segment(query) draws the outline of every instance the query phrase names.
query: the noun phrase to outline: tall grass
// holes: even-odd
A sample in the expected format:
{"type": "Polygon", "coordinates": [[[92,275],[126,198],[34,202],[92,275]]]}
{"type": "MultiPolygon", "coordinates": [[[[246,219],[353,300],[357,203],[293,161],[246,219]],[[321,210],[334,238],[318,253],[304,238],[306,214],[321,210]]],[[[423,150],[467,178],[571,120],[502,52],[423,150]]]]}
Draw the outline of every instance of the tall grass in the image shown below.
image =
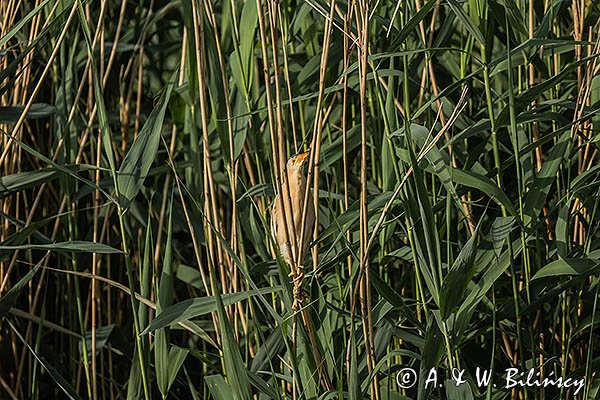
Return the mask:
{"type": "Polygon", "coordinates": [[[180,399],[504,399],[590,399],[599,396],[600,167],[598,153],[600,122],[600,6],[597,1],[417,0],[394,2],[357,1],[195,0],[168,1],[2,0],[0,18],[0,388],[1,398],[180,399]],[[285,165],[291,155],[310,148],[303,216],[313,207],[317,216],[309,257],[298,271],[284,262],[272,237],[269,212],[275,195],[287,184],[285,165]],[[505,369],[512,367],[550,377],[585,379],[584,390],[562,387],[504,388],[505,369]],[[397,373],[412,367],[420,377],[412,388],[399,387],[397,373]],[[493,370],[493,385],[477,385],[476,368],[493,370]],[[437,368],[439,385],[425,385],[431,368],[437,368]],[[459,387],[452,380],[455,369],[466,371],[459,387]]]}

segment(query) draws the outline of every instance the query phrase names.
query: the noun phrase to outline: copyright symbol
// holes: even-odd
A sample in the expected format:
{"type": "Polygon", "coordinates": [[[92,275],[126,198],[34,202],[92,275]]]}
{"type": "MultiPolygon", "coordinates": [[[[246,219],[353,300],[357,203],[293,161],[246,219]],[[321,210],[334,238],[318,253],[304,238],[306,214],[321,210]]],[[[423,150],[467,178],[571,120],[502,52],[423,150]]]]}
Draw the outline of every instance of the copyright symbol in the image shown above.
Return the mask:
{"type": "Polygon", "coordinates": [[[410,368],[403,368],[397,373],[396,378],[397,385],[401,388],[408,389],[414,386],[417,381],[417,374],[414,369],[410,368]]]}

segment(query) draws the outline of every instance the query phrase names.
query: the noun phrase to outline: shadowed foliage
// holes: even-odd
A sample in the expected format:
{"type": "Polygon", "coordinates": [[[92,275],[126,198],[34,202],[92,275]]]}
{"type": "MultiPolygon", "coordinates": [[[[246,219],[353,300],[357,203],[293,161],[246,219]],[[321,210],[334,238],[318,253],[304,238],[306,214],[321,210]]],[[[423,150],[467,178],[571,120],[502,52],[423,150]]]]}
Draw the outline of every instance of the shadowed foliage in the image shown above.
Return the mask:
{"type": "Polygon", "coordinates": [[[2,1],[0,8],[0,398],[15,399],[397,399],[592,399],[600,396],[600,307],[600,192],[600,5],[595,0],[411,0],[394,2],[367,0],[159,0],[143,1],[66,0],[2,1]],[[300,219],[317,215],[305,260],[284,259],[273,237],[270,213],[276,194],[286,206],[287,159],[306,150],[306,187],[300,219]],[[534,370],[536,379],[584,379],[582,386],[506,387],[506,369],[534,370]],[[477,369],[491,371],[491,384],[480,384],[477,369]],[[437,368],[437,382],[426,384],[432,368],[437,368]],[[454,384],[457,370],[464,370],[462,385],[454,384]]]}

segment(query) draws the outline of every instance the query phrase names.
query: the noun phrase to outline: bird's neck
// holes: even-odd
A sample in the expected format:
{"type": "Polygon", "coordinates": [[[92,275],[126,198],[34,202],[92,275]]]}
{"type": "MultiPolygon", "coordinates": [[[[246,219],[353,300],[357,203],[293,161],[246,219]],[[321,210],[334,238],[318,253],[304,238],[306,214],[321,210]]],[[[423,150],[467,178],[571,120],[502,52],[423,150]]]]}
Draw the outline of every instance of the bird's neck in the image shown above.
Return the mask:
{"type": "Polygon", "coordinates": [[[291,193],[289,197],[293,204],[302,203],[305,194],[306,184],[306,178],[303,176],[302,171],[290,170],[288,173],[288,184],[284,184],[284,193],[289,194],[288,187],[291,193]]]}

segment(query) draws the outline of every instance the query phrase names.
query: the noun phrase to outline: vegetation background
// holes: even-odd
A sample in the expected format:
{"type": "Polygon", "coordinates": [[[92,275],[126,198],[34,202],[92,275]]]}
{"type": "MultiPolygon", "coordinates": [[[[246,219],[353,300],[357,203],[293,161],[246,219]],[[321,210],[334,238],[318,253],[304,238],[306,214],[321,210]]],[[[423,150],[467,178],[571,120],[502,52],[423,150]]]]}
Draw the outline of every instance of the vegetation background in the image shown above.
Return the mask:
{"type": "Polygon", "coordinates": [[[599,390],[600,165],[598,154],[600,122],[600,4],[595,0],[403,0],[398,2],[359,0],[191,0],[169,1],[0,0],[0,41],[0,388],[1,398],[182,399],[536,399],[597,398],[599,390]],[[318,196],[307,203],[318,210],[318,222],[304,270],[302,309],[292,308],[295,295],[287,266],[279,257],[271,238],[269,210],[273,197],[285,183],[284,165],[289,155],[311,148],[308,182],[318,196]],[[586,378],[585,388],[575,396],[573,388],[502,389],[502,374],[507,367],[535,368],[541,377],[586,378]],[[435,365],[446,380],[452,368],[465,368],[468,384],[424,388],[424,374],[435,365]],[[420,371],[421,380],[409,390],[398,387],[395,374],[404,366],[420,371]],[[475,367],[492,368],[498,387],[477,387],[475,367]]]}

